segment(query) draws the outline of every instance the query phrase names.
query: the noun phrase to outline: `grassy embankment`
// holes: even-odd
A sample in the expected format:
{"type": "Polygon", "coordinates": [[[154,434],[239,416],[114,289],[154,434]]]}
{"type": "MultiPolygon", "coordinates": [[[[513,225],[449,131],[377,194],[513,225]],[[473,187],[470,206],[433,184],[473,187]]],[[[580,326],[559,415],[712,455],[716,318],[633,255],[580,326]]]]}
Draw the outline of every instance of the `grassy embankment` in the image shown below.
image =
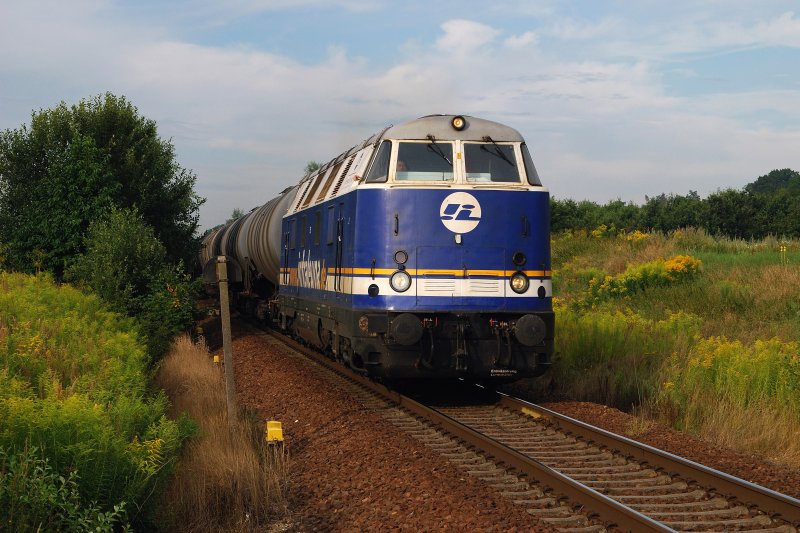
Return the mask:
{"type": "Polygon", "coordinates": [[[143,527],[150,524],[159,489],[171,472],[183,440],[190,434],[190,426],[173,421],[165,416],[168,403],[163,393],[154,393],[148,388],[147,356],[132,319],[111,312],[101,300],[67,286],[56,285],[48,275],[32,276],[0,272],[0,518],[0,529],[14,531],[59,530],[108,530],[129,523],[143,527]]]}
{"type": "Polygon", "coordinates": [[[263,424],[255,424],[246,416],[237,420],[233,429],[229,428],[224,385],[220,367],[213,363],[205,346],[194,344],[186,337],[181,337],[174,345],[158,372],[156,383],[165,390],[172,401],[171,413],[187,413],[200,427],[199,437],[188,444],[163,501],[162,524],[169,530],[193,531],[224,530],[251,530],[283,515],[286,511],[287,465],[283,447],[269,447],[264,441],[263,424]]]}
{"type": "Polygon", "coordinates": [[[557,362],[552,374],[557,394],[568,398],[601,402],[659,418],[677,427],[743,451],[756,453],[789,465],[800,466],[800,352],[800,242],[771,239],[755,242],[711,237],[699,230],[677,231],[669,235],[613,232],[601,227],[592,232],[572,231],[553,236],[552,245],[557,317],[557,362]]]}
{"type": "Polygon", "coordinates": [[[0,272],[0,530],[5,531],[113,531],[130,525],[141,530],[250,530],[275,517],[285,506],[285,458],[263,445],[263,426],[250,420],[238,420],[233,431],[229,431],[222,378],[205,348],[194,345],[186,338],[180,339],[160,365],[157,382],[164,390],[151,387],[152,367],[134,320],[109,311],[106,302],[66,285],[56,285],[48,275],[33,276],[0,272]]]}

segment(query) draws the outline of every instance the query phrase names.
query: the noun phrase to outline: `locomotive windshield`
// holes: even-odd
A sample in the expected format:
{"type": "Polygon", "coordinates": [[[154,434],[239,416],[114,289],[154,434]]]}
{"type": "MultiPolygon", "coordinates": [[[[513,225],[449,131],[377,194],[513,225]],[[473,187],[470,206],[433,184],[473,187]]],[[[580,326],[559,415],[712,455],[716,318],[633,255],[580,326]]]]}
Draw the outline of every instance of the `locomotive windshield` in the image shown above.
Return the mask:
{"type": "Polygon", "coordinates": [[[467,182],[488,182],[519,183],[521,180],[513,145],[502,145],[492,142],[470,143],[464,145],[465,169],[467,182]]]}
{"type": "Polygon", "coordinates": [[[451,142],[426,141],[422,142],[399,142],[395,179],[401,181],[453,181],[454,177],[453,164],[453,156],[454,148],[451,142]]]}

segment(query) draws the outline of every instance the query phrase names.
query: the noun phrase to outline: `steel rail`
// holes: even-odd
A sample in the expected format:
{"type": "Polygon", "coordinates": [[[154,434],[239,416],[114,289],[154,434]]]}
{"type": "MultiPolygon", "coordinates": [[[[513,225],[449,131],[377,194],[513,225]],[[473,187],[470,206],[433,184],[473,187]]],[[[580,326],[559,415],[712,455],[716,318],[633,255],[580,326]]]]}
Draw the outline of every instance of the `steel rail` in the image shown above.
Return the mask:
{"type": "Polygon", "coordinates": [[[268,333],[294,349],[303,353],[334,372],[369,389],[390,401],[437,425],[443,430],[480,450],[489,457],[518,471],[559,493],[567,497],[572,504],[582,508],[582,513],[596,518],[610,526],[624,531],[643,532],[673,532],[674,530],[604,495],[497,441],[474,430],[444,414],[420,403],[366,377],[349,372],[344,366],[313,350],[276,332],[270,331],[268,333]]]}
{"type": "Polygon", "coordinates": [[[670,453],[610,432],[537,405],[499,392],[501,398],[500,405],[535,418],[545,419],[561,430],[582,438],[588,442],[603,446],[656,468],[678,476],[688,482],[694,482],[706,489],[715,491],[724,496],[732,496],[747,506],[754,506],[770,516],[787,522],[796,527],[800,527],[800,500],[670,453]]]}

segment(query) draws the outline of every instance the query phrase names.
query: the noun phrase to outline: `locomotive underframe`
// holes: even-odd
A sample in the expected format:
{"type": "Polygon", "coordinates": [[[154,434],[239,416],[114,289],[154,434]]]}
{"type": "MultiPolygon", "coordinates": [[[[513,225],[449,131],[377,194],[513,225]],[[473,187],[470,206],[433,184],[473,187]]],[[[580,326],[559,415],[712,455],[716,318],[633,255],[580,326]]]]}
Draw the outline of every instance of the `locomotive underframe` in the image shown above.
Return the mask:
{"type": "Polygon", "coordinates": [[[550,312],[528,313],[539,317],[544,322],[546,334],[541,342],[533,346],[524,346],[514,335],[513,324],[526,313],[430,312],[379,312],[344,308],[292,297],[280,296],[271,312],[276,325],[346,364],[356,371],[377,378],[389,379],[454,378],[467,376],[483,380],[502,381],[542,375],[550,365],[553,351],[554,314],[550,312]],[[409,339],[398,339],[393,336],[395,321],[404,320],[414,322],[409,316],[417,317],[421,328],[419,340],[409,343],[409,339]]]}

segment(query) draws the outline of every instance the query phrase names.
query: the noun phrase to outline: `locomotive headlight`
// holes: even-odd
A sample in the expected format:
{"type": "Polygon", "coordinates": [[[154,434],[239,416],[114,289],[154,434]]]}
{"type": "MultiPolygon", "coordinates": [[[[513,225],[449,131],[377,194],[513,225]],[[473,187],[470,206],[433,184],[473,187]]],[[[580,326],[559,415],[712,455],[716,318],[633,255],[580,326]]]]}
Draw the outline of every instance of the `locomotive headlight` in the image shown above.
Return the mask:
{"type": "Polygon", "coordinates": [[[410,275],[405,271],[397,270],[399,271],[394,272],[390,278],[390,284],[391,288],[397,292],[405,292],[410,288],[412,280],[410,275]]]}
{"type": "Polygon", "coordinates": [[[454,129],[458,131],[459,131],[463,130],[466,125],[466,124],[465,120],[463,116],[457,116],[452,119],[451,124],[454,129]]]}
{"type": "Polygon", "coordinates": [[[513,291],[519,294],[525,293],[529,286],[529,281],[527,277],[524,273],[518,271],[510,277],[510,285],[513,291]]]}

